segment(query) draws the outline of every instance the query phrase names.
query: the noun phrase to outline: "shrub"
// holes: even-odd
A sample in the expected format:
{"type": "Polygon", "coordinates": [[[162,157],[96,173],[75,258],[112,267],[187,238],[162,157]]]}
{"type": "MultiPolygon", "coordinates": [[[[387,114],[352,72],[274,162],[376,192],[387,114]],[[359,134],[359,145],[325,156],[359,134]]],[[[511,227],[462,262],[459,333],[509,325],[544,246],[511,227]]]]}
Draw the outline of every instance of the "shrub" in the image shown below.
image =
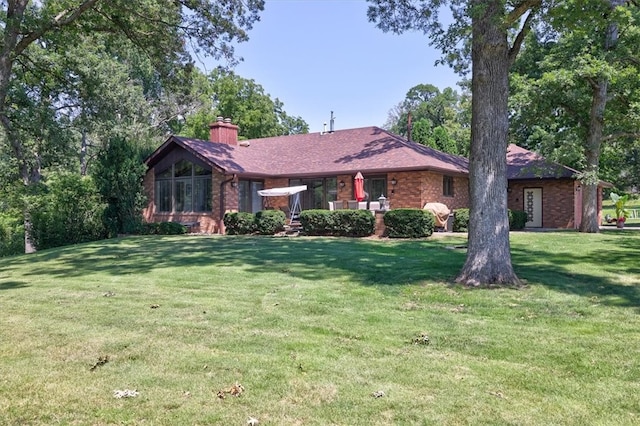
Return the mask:
{"type": "MultiPolygon", "coordinates": [[[[469,220],[469,209],[463,208],[465,209],[458,209],[454,211],[453,232],[468,232],[469,220]]],[[[512,211],[508,209],[509,224],[511,230],[523,230],[528,217],[526,211],[516,210],[512,211]]]]}
{"type": "Polygon", "coordinates": [[[372,235],[375,231],[375,218],[369,210],[338,210],[329,213],[333,213],[334,227],[337,236],[363,237],[372,235]]]}
{"type": "Polygon", "coordinates": [[[93,177],[97,187],[104,200],[108,205],[104,212],[103,221],[111,237],[121,233],[132,233],[138,231],[142,220],[142,210],[145,203],[145,199],[143,183],[146,167],[140,158],[139,151],[135,144],[121,138],[112,138],[109,142],[108,146],[100,151],[93,168],[93,177]]]}
{"type": "Polygon", "coordinates": [[[157,224],[157,234],[164,235],[178,235],[187,233],[187,227],[177,222],[161,222],[157,224]]]}
{"type": "Polygon", "coordinates": [[[369,210],[338,210],[334,211],[320,210],[306,210],[301,212],[300,219],[303,230],[307,235],[328,235],[339,236],[360,237],[372,235],[375,231],[375,219],[369,210]]]}
{"type": "Polygon", "coordinates": [[[154,235],[159,233],[159,223],[153,222],[149,222],[151,223],[144,223],[140,225],[139,229],[139,233],[142,235],[154,235]]]}
{"type": "Polygon", "coordinates": [[[255,229],[255,218],[252,213],[244,212],[231,212],[225,214],[223,221],[226,229],[226,233],[230,235],[244,235],[253,233],[255,229]]]}
{"type": "Polygon", "coordinates": [[[428,237],[432,235],[435,227],[435,220],[433,215],[430,211],[418,209],[397,209],[386,212],[384,216],[384,223],[386,227],[387,235],[392,238],[417,238],[428,237]]]}
{"type": "Polygon", "coordinates": [[[255,213],[254,224],[254,228],[257,233],[263,235],[272,235],[284,229],[286,217],[283,211],[277,210],[263,210],[255,213]]]}
{"type": "Polygon", "coordinates": [[[21,215],[15,214],[13,215],[8,212],[2,212],[0,215],[0,257],[14,255],[24,253],[24,220],[21,215]]]}
{"type": "Polygon", "coordinates": [[[37,249],[42,249],[102,239],[106,237],[106,232],[102,220],[106,205],[101,200],[97,190],[91,178],[73,174],[64,173],[53,175],[46,184],[45,193],[38,198],[37,205],[31,208],[32,231],[32,237],[37,249]]]}
{"type": "Polygon", "coordinates": [[[453,232],[468,232],[469,220],[469,208],[462,208],[454,210],[453,225],[453,232]]]}
{"type": "Polygon", "coordinates": [[[509,210],[509,221],[511,230],[521,230],[525,228],[525,225],[528,220],[527,212],[520,210],[512,210],[514,211],[509,210]]]}
{"type": "Polygon", "coordinates": [[[322,210],[306,210],[301,212],[300,219],[303,231],[308,235],[334,235],[335,221],[335,216],[332,211],[322,210]]]}

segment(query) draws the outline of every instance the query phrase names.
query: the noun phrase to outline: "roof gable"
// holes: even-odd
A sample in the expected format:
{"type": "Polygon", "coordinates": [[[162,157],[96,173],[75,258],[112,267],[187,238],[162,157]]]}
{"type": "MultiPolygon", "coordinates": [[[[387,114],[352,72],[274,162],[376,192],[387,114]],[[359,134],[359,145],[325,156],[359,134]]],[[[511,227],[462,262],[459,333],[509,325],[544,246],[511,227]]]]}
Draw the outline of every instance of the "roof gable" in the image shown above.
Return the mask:
{"type": "Polygon", "coordinates": [[[507,149],[507,179],[550,179],[575,178],[578,171],[563,165],[550,161],[538,154],[520,147],[514,144],[510,144],[507,149]]]}

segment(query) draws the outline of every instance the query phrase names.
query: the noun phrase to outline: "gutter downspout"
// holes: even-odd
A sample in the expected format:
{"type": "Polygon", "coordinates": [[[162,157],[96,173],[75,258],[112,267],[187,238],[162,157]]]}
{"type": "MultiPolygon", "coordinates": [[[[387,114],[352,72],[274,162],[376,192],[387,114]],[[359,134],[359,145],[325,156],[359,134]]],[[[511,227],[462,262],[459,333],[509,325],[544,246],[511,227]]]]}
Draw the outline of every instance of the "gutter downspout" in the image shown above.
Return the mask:
{"type": "Polygon", "coordinates": [[[225,212],[225,195],[224,186],[229,183],[235,180],[237,176],[234,173],[230,179],[224,180],[220,183],[220,209],[219,226],[220,234],[224,233],[224,225],[223,221],[225,212]]]}

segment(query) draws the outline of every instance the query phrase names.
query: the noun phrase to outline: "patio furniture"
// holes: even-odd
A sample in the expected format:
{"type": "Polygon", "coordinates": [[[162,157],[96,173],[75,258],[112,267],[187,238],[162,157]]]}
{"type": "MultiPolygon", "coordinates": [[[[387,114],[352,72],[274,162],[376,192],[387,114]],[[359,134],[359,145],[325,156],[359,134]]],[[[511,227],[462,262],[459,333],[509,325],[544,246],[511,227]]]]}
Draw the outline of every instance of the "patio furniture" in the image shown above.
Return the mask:
{"type": "Polygon", "coordinates": [[[369,210],[373,211],[380,210],[380,202],[376,201],[371,201],[369,204],[369,210]]]}
{"type": "Polygon", "coordinates": [[[361,210],[366,210],[368,202],[366,201],[360,201],[362,202],[358,202],[358,209],[361,210]]]}
{"type": "Polygon", "coordinates": [[[349,200],[347,201],[348,209],[358,209],[358,201],[356,200],[349,200]]]}
{"type": "Polygon", "coordinates": [[[289,219],[289,226],[295,221],[298,221],[301,210],[300,196],[300,192],[307,190],[307,185],[300,185],[298,186],[275,188],[260,190],[257,193],[263,197],[272,197],[293,196],[293,202],[291,203],[291,207],[287,206],[279,207],[289,219]]]}

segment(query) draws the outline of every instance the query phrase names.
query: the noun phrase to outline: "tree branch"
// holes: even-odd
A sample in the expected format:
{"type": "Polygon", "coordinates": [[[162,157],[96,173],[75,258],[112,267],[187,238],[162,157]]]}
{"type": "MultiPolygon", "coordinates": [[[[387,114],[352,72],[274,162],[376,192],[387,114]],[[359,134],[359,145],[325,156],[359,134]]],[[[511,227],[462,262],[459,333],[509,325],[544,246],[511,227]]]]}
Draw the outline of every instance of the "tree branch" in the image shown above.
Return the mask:
{"type": "Polygon", "coordinates": [[[640,131],[638,132],[625,132],[613,133],[602,137],[602,141],[609,141],[614,139],[623,138],[639,138],[640,136],[640,131]]]}
{"type": "Polygon", "coordinates": [[[531,23],[535,15],[535,11],[531,10],[524,23],[513,44],[509,51],[509,59],[510,67],[514,63],[520,50],[526,36],[530,31],[531,27],[531,23]]]}
{"type": "Polygon", "coordinates": [[[507,15],[506,20],[506,24],[509,26],[513,25],[516,22],[529,10],[536,9],[540,7],[542,2],[541,0],[525,0],[520,3],[514,6],[514,9],[507,15]]]}
{"type": "Polygon", "coordinates": [[[85,12],[95,6],[100,0],[85,0],[76,9],[67,9],[62,11],[51,21],[40,28],[25,35],[17,44],[15,48],[15,55],[19,55],[31,44],[49,31],[55,28],[59,28],[70,24],[74,22],[85,12]]]}

